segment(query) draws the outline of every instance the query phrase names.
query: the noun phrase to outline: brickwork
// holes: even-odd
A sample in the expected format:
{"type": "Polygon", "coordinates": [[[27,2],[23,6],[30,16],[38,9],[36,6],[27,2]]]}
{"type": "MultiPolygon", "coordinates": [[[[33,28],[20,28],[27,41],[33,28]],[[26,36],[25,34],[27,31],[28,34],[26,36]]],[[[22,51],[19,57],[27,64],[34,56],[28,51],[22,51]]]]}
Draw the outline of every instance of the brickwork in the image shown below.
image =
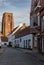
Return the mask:
{"type": "MultiPolygon", "coordinates": [[[[31,5],[31,12],[30,12],[30,22],[32,22],[31,24],[35,21],[32,20],[33,17],[35,20],[34,15],[36,15],[36,20],[35,22],[37,25],[34,26],[33,24],[33,27],[38,30],[38,33],[37,34],[35,33],[35,36],[37,36],[38,39],[37,39],[37,41],[38,42],[37,45],[38,45],[38,50],[41,52],[42,51],[42,36],[44,36],[44,31],[42,31],[42,17],[44,16],[44,0],[32,0],[32,5],[31,5]],[[38,16],[41,18],[38,18],[38,16]],[[36,28],[36,26],[38,27],[36,28]],[[41,35],[43,35],[41,36],[41,35]],[[39,24],[39,25],[38,25],[39,24]],[[38,34],[39,34],[39,35],[38,34]]],[[[35,31],[36,31],[36,30],[35,31]]],[[[34,41],[34,40],[33,40],[34,41]]],[[[34,43],[33,43],[34,44],[34,43]]]]}
{"type": "Polygon", "coordinates": [[[14,23],[13,14],[11,13],[5,13],[3,14],[2,25],[2,32],[4,36],[6,36],[11,33],[14,28],[14,23]]]}

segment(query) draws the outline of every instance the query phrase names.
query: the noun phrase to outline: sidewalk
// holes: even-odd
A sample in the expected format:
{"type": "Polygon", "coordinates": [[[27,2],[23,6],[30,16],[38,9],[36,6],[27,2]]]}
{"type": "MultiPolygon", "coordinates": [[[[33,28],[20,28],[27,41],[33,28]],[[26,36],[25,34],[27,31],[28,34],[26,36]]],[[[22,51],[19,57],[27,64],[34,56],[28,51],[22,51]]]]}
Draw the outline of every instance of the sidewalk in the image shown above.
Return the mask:
{"type": "Polygon", "coordinates": [[[27,54],[31,55],[37,59],[43,62],[44,62],[44,55],[37,52],[31,51],[33,50],[23,49],[19,49],[22,51],[27,54]]]}

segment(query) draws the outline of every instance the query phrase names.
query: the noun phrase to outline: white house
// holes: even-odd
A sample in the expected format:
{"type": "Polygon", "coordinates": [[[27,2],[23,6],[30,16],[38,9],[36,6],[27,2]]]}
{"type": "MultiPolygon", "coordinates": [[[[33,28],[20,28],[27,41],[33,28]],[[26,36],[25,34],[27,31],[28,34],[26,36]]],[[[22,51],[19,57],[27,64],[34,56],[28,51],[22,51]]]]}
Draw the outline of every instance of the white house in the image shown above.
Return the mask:
{"type": "MultiPolygon", "coordinates": [[[[15,34],[19,29],[20,31],[20,27],[21,29],[24,25],[25,24],[20,24],[19,26],[14,29],[14,31],[12,31],[12,33],[8,35],[8,46],[10,42],[11,46],[12,44],[12,47],[14,47],[15,35],[15,34]]],[[[25,25],[25,27],[26,27],[26,26],[25,25]]]]}
{"type": "Polygon", "coordinates": [[[19,47],[22,48],[27,48],[32,49],[33,47],[33,34],[29,34],[24,36],[23,36],[15,39],[15,44],[19,44],[19,47]]]}

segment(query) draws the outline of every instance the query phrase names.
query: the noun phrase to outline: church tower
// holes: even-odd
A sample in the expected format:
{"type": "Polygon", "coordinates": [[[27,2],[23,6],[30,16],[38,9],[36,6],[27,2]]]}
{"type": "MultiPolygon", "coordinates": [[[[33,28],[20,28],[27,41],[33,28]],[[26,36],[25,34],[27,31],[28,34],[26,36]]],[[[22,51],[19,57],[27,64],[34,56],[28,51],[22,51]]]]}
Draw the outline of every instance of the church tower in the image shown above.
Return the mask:
{"type": "Polygon", "coordinates": [[[11,13],[5,13],[3,14],[2,23],[2,32],[4,36],[6,36],[11,33],[14,28],[14,23],[13,14],[11,13]]]}

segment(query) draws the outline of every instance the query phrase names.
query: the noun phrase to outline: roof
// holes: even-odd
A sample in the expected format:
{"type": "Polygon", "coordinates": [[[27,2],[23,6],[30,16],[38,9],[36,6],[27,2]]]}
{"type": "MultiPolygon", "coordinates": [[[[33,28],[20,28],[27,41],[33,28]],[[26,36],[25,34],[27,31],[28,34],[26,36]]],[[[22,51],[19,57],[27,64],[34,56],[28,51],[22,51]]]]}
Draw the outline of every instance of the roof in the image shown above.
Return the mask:
{"type": "Polygon", "coordinates": [[[18,27],[17,25],[16,29],[15,27],[12,32],[7,35],[9,35],[13,33],[18,27]]]}
{"type": "Polygon", "coordinates": [[[19,26],[15,27],[11,33],[15,31],[18,27],[19,26]]]}
{"type": "Polygon", "coordinates": [[[37,29],[33,28],[29,28],[31,27],[29,26],[24,29],[18,31],[15,35],[16,38],[24,36],[29,34],[33,34],[38,32],[37,29]]]}
{"type": "Polygon", "coordinates": [[[14,29],[9,35],[12,34],[12,35],[17,33],[21,30],[25,29],[27,26],[24,24],[22,24],[20,25],[15,28],[14,29]]]}
{"type": "Polygon", "coordinates": [[[8,42],[8,38],[3,36],[1,38],[2,43],[3,42],[8,42]]]}
{"type": "Polygon", "coordinates": [[[14,34],[15,35],[20,33],[20,31],[24,30],[27,26],[26,25],[22,25],[14,34]]]}

